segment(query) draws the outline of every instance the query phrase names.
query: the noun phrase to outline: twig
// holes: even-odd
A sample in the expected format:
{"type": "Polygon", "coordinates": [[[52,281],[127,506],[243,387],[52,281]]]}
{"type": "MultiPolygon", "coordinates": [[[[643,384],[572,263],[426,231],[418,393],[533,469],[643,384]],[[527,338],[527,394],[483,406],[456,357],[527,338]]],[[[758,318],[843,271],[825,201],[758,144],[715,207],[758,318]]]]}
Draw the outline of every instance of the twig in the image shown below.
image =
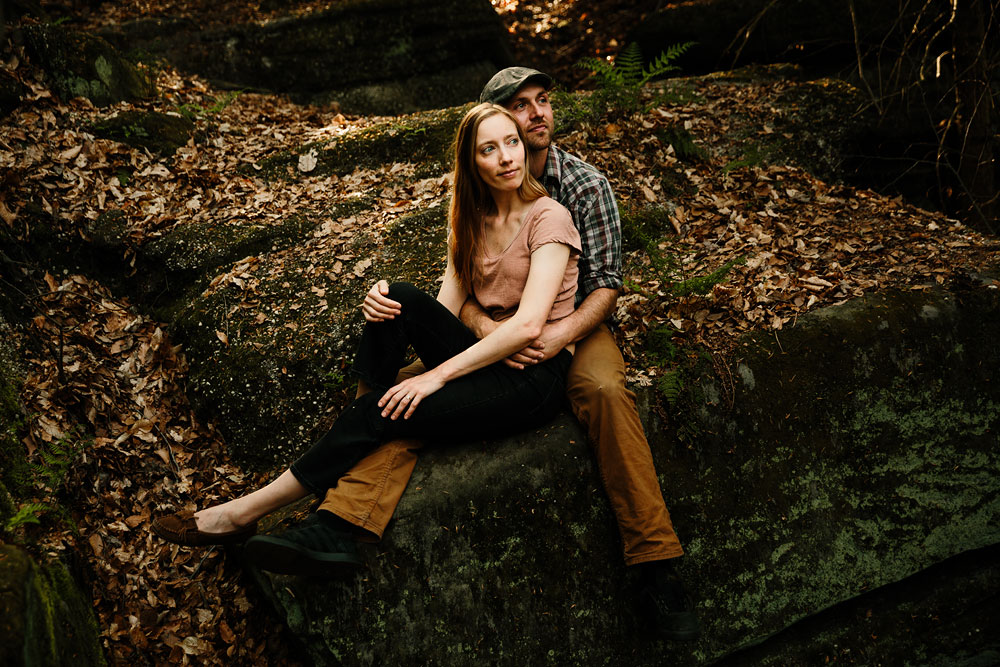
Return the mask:
{"type": "Polygon", "coordinates": [[[770,0],[770,2],[748,23],[739,30],[737,34],[730,43],[723,51],[723,53],[729,52],[739,39],[742,34],[743,40],[736,53],[733,57],[731,66],[735,66],[737,61],[748,41],[751,33],[766,14],[779,0],[770,0]]]}
{"type": "Polygon", "coordinates": [[[858,73],[859,78],[864,85],[876,108],[881,115],[884,110],[864,74],[862,62],[862,57],[856,12],[854,4],[854,0],[849,0],[848,7],[850,12],[854,37],[855,49],[858,73]]]}
{"type": "Polygon", "coordinates": [[[179,466],[176,461],[170,442],[157,425],[154,424],[153,427],[162,439],[166,445],[170,461],[177,479],[181,479],[179,470],[179,466]]]}
{"type": "Polygon", "coordinates": [[[727,409],[732,409],[735,402],[735,385],[731,370],[728,364],[721,359],[719,354],[713,351],[712,354],[712,363],[717,375],[722,382],[727,405],[727,409]]]}

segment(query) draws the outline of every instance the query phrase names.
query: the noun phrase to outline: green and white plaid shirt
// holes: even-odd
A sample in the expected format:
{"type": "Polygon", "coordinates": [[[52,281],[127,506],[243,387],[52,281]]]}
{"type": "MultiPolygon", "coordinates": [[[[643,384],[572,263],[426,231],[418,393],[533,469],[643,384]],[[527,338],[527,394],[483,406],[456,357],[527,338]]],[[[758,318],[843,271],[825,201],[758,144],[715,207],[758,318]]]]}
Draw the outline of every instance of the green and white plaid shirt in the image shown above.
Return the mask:
{"type": "Polygon", "coordinates": [[[577,305],[593,290],[599,288],[622,289],[621,226],[617,204],[607,178],[592,165],[554,146],[550,145],[546,162],[540,181],[551,197],[567,208],[581,236],[582,252],[579,262],[579,287],[576,298],[577,305]]]}

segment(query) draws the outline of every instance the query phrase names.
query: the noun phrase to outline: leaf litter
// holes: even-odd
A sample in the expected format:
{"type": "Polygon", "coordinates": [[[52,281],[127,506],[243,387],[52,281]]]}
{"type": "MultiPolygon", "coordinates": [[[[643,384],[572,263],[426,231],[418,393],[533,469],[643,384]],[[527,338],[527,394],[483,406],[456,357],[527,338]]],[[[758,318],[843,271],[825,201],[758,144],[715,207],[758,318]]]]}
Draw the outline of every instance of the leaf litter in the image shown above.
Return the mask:
{"type": "MultiPolygon", "coordinates": [[[[33,300],[35,315],[21,336],[32,355],[22,398],[28,418],[23,445],[29,453],[80,433],[92,434],[58,494],[73,520],[71,529],[57,523],[23,528],[41,553],[78,555],[95,604],[107,658],[113,663],[295,663],[281,625],[266,613],[235,554],[221,549],[181,549],[150,536],[148,525],[161,508],[202,506],[255,488],[267,480],[233,466],[214,426],[196,417],[184,394],[187,360],[162,326],[84,275],[45,275],[33,300]]],[[[625,259],[628,287],[619,302],[620,337],[633,381],[646,385],[656,370],[639,367],[633,343],[654,327],[671,326],[680,343],[729,355],[743,332],[792,328],[801,314],[888,287],[923,291],[995,264],[998,244],[944,217],[870,191],[826,183],[799,167],[779,164],[733,167],[723,139],[736,111],[731,86],[694,79],[695,101],[665,106],[603,126],[583,126],[558,138],[560,145],[592,162],[609,177],[621,205],[662,206],[667,220],[658,245],[674,259],[668,271],[656,269],[645,251],[631,251],[625,259]],[[676,295],[670,287],[738,260],[727,279],[703,294],[676,295]],[[683,126],[708,156],[700,161],[683,160],[658,130],[683,126]]],[[[90,223],[112,208],[125,213],[133,247],[179,226],[205,221],[220,227],[275,224],[295,214],[317,221],[311,240],[301,247],[237,261],[216,276],[207,290],[230,286],[243,292],[257,324],[277,329],[296,324],[269,317],[275,308],[254,290],[291,253],[308,256],[325,278],[300,295],[282,295],[291,308],[309,302],[322,313],[329,286],[345,280],[374,279],[370,258],[352,255],[348,243],[359,231],[382,228],[401,215],[445,201],[447,176],[416,178],[413,166],[403,163],[342,175],[313,176],[315,153],[302,152],[287,179],[267,180],[258,174],[263,159],[378,123],[378,118],[347,118],[335,110],[299,107],[279,97],[244,93],[211,117],[196,118],[198,137],[166,159],[92,135],[89,127],[109,113],[81,99],[58,101],[22,57],[11,72],[31,91],[26,102],[0,125],[0,220],[16,233],[31,234],[25,207],[34,203],[64,230],[86,237],[90,223]],[[345,218],[331,215],[331,202],[374,195],[374,208],[345,218]]],[[[202,80],[165,68],[157,74],[161,99],[111,108],[171,110],[188,103],[207,107],[222,95],[202,80]]],[[[773,102],[779,83],[741,85],[738,110],[757,114],[748,132],[774,133],[773,102]]],[[[54,496],[58,490],[38,486],[37,501],[54,496]]],[[[220,329],[215,336],[226,345],[230,335],[220,329]]]]}

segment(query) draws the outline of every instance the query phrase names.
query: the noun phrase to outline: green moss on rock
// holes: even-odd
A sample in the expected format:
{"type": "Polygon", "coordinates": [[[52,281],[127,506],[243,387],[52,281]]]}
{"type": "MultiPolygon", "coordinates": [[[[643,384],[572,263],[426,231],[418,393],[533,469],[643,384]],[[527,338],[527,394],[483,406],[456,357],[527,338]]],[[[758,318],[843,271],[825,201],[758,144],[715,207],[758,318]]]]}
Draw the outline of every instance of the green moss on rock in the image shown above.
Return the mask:
{"type": "Polygon", "coordinates": [[[18,547],[0,544],[0,598],[4,612],[0,617],[0,627],[4,640],[0,645],[0,663],[14,667],[42,665],[46,666],[67,665],[95,666],[106,664],[99,643],[99,633],[91,602],[83,595],[65,567],[58,560],[42,565],[36,564],[29,554],[18,547]]]}
{"type": "Polygon", "coordinates": [[[170,157],[179,148],[187,143],[194,133],[195,127],[191,120],[180,115],[175,115],[154,111],[133,111],[121,112],[96,124],[93,128],[95,135],[139,148],[147,148],[150,152],[170,157]]]}
{"type": "Polygon", "coordinates": [[[351,245],[352,262],[370,258],[372,268],[365,277],[331,276],[328,267],[316,266],[312,260],[265,256],[256,290],[262,310],[232,308],[243,298],[237,286],[227,286],[197,297],[175,312],[173,338],[184,343],[191,364],[190,395],[198,408],[217,419],[237,462],[257,467],[288,463],[327,429],[348,396],[348,371],[363,324],[358,307],[374,279],[405,280],[436,294],[436,280],[444,271],[445,208],[437,206],[397,219],[390,227],[355,236],[351,245]],[[323,290],[324,309],[314,288],[323,290]],[[227,342],[222,342],[216,332],[225,332],[227,342]],[[266,320],[258,321],[265,310],[266,320]]]}
{"type": "MultiPolygon", "coordinates": [[[[383,542],[363,550],[369,569],[333,582],[264,575],[262,582],[317,664],[405,664],[419,660],[443,664],[715,664],[809,617],[955,557],[1000,542],[1000,395],[990,372],[1000,363],[991,335],[1000,317],[1000,302],[994,289],[954,287],[934,293],[885,292],[800,318],[795,328],[744,339],[730,391],[697,354],[676,409],[687,411],[664,421],[652,411],[644,413],[663,493],[687,556],[679,566],[698,606],[705,633],[695,644],[649,641],[635,605],[636,583],[622,568],[615,524],[579,428],[566,417],[537,432],[446,449],[427,447],[383,542]],[[682,423],[698,435],[683,443],[675,437],[682,423]]],[[[990,617],[969,619],[966,648],[973,654],[983,648],[990,617]]]]}
{"type": "Polygon", "coordinates": [[[451,144],[461,118],[472,105],[422,112],[393,119],[331,141],[304,145],[293,153],[282,153],[261,162],[263,173],[273,178],[281,178],[299,174],[297,167],[299,155],[316,153],[317,161],[316,168],[308,173],[310,177],[331,174],[344,175],[358,168],[375,168],[383,165],[403,162],[419,164],[418,177],[444,173],[451,158],[451,144]]]}

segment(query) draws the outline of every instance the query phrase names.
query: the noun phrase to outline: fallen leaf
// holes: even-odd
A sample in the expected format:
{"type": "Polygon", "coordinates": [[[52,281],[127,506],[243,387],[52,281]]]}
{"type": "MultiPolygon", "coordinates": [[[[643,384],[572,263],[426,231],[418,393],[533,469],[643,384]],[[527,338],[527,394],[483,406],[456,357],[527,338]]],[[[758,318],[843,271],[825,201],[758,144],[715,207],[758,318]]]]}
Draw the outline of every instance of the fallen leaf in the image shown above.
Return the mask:
{"type": "Polygon", "coordinates": [[[313,171],[317,165],[317,155],[315,150],[311,150],[310,152],[299,156],[298,161],[298,168],[300,172],[307,173],[313,171]]]}

